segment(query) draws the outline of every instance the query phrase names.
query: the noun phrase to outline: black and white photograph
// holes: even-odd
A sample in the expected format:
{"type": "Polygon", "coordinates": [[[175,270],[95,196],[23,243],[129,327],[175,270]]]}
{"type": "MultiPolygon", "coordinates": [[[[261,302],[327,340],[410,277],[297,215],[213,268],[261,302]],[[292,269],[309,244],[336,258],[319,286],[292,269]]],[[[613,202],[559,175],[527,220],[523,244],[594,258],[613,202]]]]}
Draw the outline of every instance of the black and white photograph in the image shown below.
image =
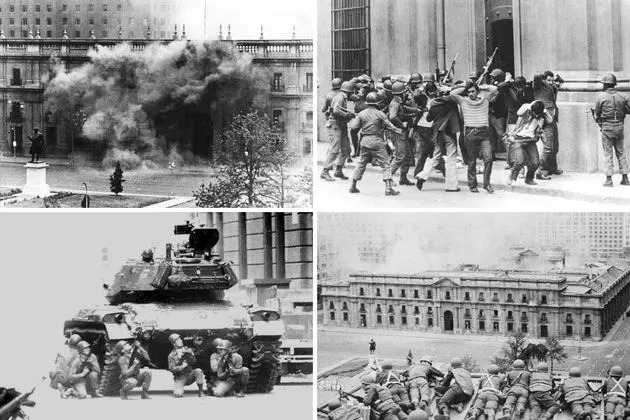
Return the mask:
{"type": "Polygon", "coordinates": [[[4,278],[0,302],[3,348],[0,360],[0,419],[54,419],[167,418],[222,416],[267,419],[311,419],[313,406],[313,213],[161,213],[30,213],[3,213],[0,224],[5,240],[0,246],[4,278]]]}
{"type": "Polygon", "coordinates": [[[630,361],[630,214],[622,213],[575,212],[568,213],[319,213],[317,223],[317,338],[318,342],[317,419],[377,418],[382,419],[625,419],[628,415],[627,402],[630,361]]]}
{"type": "Polygon", "coordinates": [[[228,4],[214,0],[0,0],[0,114],[0,207],[37,208],[142,208],[146,207],[267,208],[311,208],[312,202],[313,85],[313,48],[315,1],[237,0],[228,4]]]}
{"type": "Polygon", "coordinates": [[[630,113],[630,80],[628,76],[630,2],[621,0],[323,0],[318,2],[317,37],[318,110],[316,196],[326,197],[322,211],[350,211],[362,208],[472,208],[477,209],[555,211],[576,208],[601,211],[630,204],[627,151],[629,130],[624,126],[625,115],[630,113]]]}

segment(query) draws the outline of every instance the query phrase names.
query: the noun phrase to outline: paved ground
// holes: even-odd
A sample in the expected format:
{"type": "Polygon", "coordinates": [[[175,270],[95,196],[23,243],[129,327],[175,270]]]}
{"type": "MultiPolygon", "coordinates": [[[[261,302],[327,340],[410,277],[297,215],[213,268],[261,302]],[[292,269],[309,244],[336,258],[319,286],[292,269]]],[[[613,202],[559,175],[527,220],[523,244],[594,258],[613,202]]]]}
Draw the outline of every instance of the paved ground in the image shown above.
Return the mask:
{"type": "MultiPolygon", "coordinates": [[[[32,419],[50,419],[83,420],[88,419],[103,420],[140,418],[151,419],[204,418],[220,416],[224,418],[237,419],[253,418],[260,419],[286,420],[300,418],[311,418],[313,410],[313,390],[312,385],[283,385],[275,387],[271,394],[249,394],[244,399],[230,398],[216,398],[210,397],[198,398],[191,387],[182,399],[174,399],[165,387],[163,392],[153,392],[151,401],[140,400],[138,393],[131,395],[132,400],[126,401],[110,397],[92,400],[62,400],[45,384],[41,384],[32,398],[37,402],[36,407],[25,409],[32,419]]],[[[156,385],[163,386],[173,382],[170,378],[158,380],[156,385]]]]}

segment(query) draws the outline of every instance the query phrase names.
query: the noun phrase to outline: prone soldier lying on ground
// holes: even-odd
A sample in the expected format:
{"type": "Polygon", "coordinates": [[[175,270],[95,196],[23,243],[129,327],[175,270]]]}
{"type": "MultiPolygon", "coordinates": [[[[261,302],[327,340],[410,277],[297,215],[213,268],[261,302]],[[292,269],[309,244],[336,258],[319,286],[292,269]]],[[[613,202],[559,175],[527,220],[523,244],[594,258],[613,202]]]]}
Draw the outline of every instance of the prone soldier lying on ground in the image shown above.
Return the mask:
{"type": "Polygon", "coordinates": [[[362,384],[365,394],[365,396],[362,401],[364,405],[370,407],[378,420],[394,420],[398,419],[402,420],[406,420],[407,416],[400,406],[394,402],[392,394],[388,388],[376,384],[373,375],[365,375],[361,377],[362,384]]]}
{"type": "Polygon", "coordinates": [[[554,384],[550,374],[548,372],[548,367],[546,363],[541,362],[537,364],[536,372],[531,372],[529,387],[529,404],[531,409],[530,418],[533,420],[541,419],[548,420],[552,419],[559,410],[558,404],[554,398],[554,384]]]}
{"type": "Polygon", "coordinates": [[[381,366],[383,370],[377,377],[376,382],[381,385],[389,389],[392,394],[395,403],[399,405],[407,414],[415,408],[410,401],[406,386],[405,386],[401,380],[401,375],[397,372],[393,370],[392,362],[386,361],[381,366]]]}
{"type": "Polygon", "coordinates": [[[487,416],[488,420],[493,420],[498,409],[501,393],[504,383],[504,379],[499,373],[499,367],[494,364],[490,364],[487,368],[487,373],[481,379],[479,383],[479,390],[473,407],[466,418],[468,420],[476,419],[480,417],[483,418],[483,415],[487,416]]]}
{"type": "Polygon", "coordinates": [[[459,412],[463,412],[463,404],[467,403],[472,397],[474,390],[471,376],[469,371],[463,368],[462,360],[456,357],[451,360],[451,367],[449,371],[442,382],[441,386],[435,390],[443,394],[438,403],[439,414],[435,416],[435,420],[448,420],[450,417],[450,409],[454,409],[459,412]]]}
{"type": "Polygon", "coordinates": [[[627,415],[627,409],[628,379],[623,376],[623,372],[621,366],[613,366],[609,371],[608,376],[605,380],[601,390],[602,394],[604,397],[606,420],[623,420],[627,415]]]}
{"type": "Polygon", "coordinates": [[[507,373],[505,387],[506,385],[506,393],[507,397],[503,409],[503,415],[500,419],[508,419],[511,417],[514,419],[519,419],[525,411],[525,407],[528,401],[529,391],[530,373],[525,368],[525,363],[520,359],[516,359],[512,365],[512,370],[507,373]]]}
{"type": "Polygon", "coordinates": [[[445,374],[432,366],[432,358],[429,356],[423,356],[418,363],[411,366],[408,370],[402,374],[408,378],[408,388],[412,404],[416,407],[430,414],[429,407],[431,399],[430,392],[430,388],[429,384],[439,378],[443,378],[445,374]]]}
{"type": "Polygon", "coordinates": [[[595,407],[595,402],[590,389],[585,379],[581,377],[581,370],[577,367],[572,367],[569,371],[569,377],[564,380],[560,386],[560,396],[570,407],[574,419],[583,420],[592,420],[595,407]]]}

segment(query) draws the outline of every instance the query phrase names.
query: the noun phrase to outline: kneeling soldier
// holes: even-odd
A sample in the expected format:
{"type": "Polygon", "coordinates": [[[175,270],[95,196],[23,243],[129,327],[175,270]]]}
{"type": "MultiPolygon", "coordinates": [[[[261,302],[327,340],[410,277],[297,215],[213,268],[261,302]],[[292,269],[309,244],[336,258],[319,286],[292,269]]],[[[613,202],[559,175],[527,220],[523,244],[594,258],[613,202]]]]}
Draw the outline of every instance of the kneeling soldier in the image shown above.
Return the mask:
{"type": "Polygon", "coordinates": [[[530,417],[533,420],[543,419],[544,420],[551,420],[559,410],[559,407],[554,399],[552,394],[553,388],[553,382],[548,370],[547,363],[539,362],[536,368],[536,372],[531,372],[529,387],[529,402],[531,410],[530,417]],[[542,410],[546,410],[543,415],[542,410]]]}
{"type": "Polygon", "coordinates": [[[202,398],[203,392],[204,377],[202,369],[192,367],[196,362],[196,358],[192,350],[183,346],[183,342],[181,338],[178,334],[174,333],[169,336],[169,342],[173,345],[173,349],[168,357],[168,365],[169,371],[174,375],[174,396],[178,398],[182,397],[184,392],[184,387],[196,383],[198,387],[198,396],[202,398]]]}
{"type": "Polygon", "coordinates": [[[451,360],[451,368],[442,382],[442,389],[446,388],[444,393],[438,402],[438,407],[440,414],[435,416],[435,420],[448,420],[450,417],[450,409],[455,408],[459,413],[463,409],[462,405],[470,400],[474,392],[474,389],[470,373],[462,367],[462,360],[456,357],[451,360]]]}
{"type": "Polygon", "coordinates": [[[400,406],[394,402],[393,397],[389,389],[386,388],[375,383],[375,378],[371,375],[363,375],[361,379],[365,396],[363,400],[363,404],[371,408],[376,417],[380,420],[388,420],[397,418],[401,420],[406,420],[407,416],[402,410],[400,406]]]}
{"type": "Polygon", "coordinates": [[[490,364],[487,368],[487,373],[481,380],[479,384],[479,392],[473,408],[467,417],[467,419],[476,419],[484,414],[488,420],[493,420],[497,409],[501,390],[503,383],[503,379],[499,374],[499,370],[498,366],[494,364],[490,364]]]}
{"type": "Polygon", "coordinates": [[[216,347],[217,351],[211,355],[210,362],[211,371],[216,375],[216,380],[213,381],[214,385],[211,390],[214,396],[221,397],[225,396],[233,390],[237,397],[244,398],[244,392],[249,381],[249,369],[243,366],[243,358],[237,353],[230,352],[231,344],[228,340],[220,340],[216,347]]]}
{"type": "Polygon", "coordinates": [[[121,388],[120,393],[121,399],[128,400],[128,392],[139,386],[142,388],[141,399],[150,399],[148,392],[152,378],[152,372],[147,368],[141,368],[141,362],[139,357],[132,358],[133,349],[131,345],[125,341],[121,341],[116,344],[115,354],[120,354],[117,360],[121,372],[120,377],[121,388]]]}
{"type": "Polygon", "coordinates": [[[94,398],[98,398],[103,396],[98,390],[100,367],[97,358],[91,351],[89,343],[82,341],[77,345],[78,355],[74,360],[71,365],[69,377],[74,390],[74,395],[81,399],[87,398],[88,393],[94,398]]]}
{"type": "Polygon", "coordinates": [[[595,403],[588,385],[585,379],[581,378],[581,373],[579,367],[572,367],[569,371],[569,378],[565,379],[561,387],[561,395],[564,399],[564,401],[570,405],[574,419],[583,420],[588,419],[588,420],[592,419],[592,413],[594,409],[595,403]]]}
{"type": "Polygon", "coordinates": [[[525,365],[522,359],[516,359],[512,365],[513,370],[509,372],[506,377],[507,398],[503,410],[503,418],[509,418],[511,415],[513,419],[519,419],[524,412],[528,399],[529,392],[530,374],[529,372],[525,370],[525,365]]]}
{"type": "Polygon", "coordinates": [[[383,372],[378,375],[376,382],[388,388],[392,394],[395,403],[396,403],[407,413],[413,409],[413,406],[410,401],[407,389],[402,382],[398,373],[393,370],[392,362],[387,361],[381,365],[383,372]]]}
{"type": "Polygon", "coordinates": [[[605,409],[605,416],[606,420],[623,420],[625,417],[625,412],[627,401],[628,379],[623,377],[623,372],[621,366],[613,366],[609,372],[609,376],[604,382],[602,389],[602,394],[604,395],[605,409]]]}
{"type": "Polygon", "coordinates": [[[430,356],[423,356],[418,363],[411,366],[403,375],[408,376],[408,384],[411,401],[415,407],[425,411],[430,414],[429,408],[430,402],[430,390],[429,383],[437,378],[443,378],[444,374],[440,371],[432,366],[432,360],[430,356]]]}

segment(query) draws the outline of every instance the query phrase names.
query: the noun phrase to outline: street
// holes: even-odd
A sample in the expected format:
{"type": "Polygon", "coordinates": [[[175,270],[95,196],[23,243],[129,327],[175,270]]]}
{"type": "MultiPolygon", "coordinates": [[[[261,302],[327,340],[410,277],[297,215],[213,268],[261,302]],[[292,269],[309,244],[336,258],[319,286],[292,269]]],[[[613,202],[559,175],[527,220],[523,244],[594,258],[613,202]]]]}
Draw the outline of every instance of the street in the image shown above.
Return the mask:
{"type": "MultiPolygon", "coordinates": [[[[479,186],[480,193],[476,194],[470,193],[466,187],[460,186],[461,191],[457,193],[444,192],[444,183],[429,182],[425,183],[422,191],[418,191],[415,186],[398,186],[394,188],[400,191],[400,195],[393,197],[384,196],[384,184],[380,173],[367,170],[363,180],[358,183],[359,194],[349,194],[350,180],[329,182],[318,179],[322,168],[318,167],[315,189],[315,198],[319,210],[349,211],[363,209],[412,208],[449,208],[507,210],[552,209],[556,211],[572,211],[578,208],[583,211],[598,211],[609,210],[610,206],[605,204],[574,200],[549,196],[516,193],[497,190],[493,195],[489,194],[479,186]]],[[[350,176],[351,172],[346,169],[346,175],[350,176]]]]}

